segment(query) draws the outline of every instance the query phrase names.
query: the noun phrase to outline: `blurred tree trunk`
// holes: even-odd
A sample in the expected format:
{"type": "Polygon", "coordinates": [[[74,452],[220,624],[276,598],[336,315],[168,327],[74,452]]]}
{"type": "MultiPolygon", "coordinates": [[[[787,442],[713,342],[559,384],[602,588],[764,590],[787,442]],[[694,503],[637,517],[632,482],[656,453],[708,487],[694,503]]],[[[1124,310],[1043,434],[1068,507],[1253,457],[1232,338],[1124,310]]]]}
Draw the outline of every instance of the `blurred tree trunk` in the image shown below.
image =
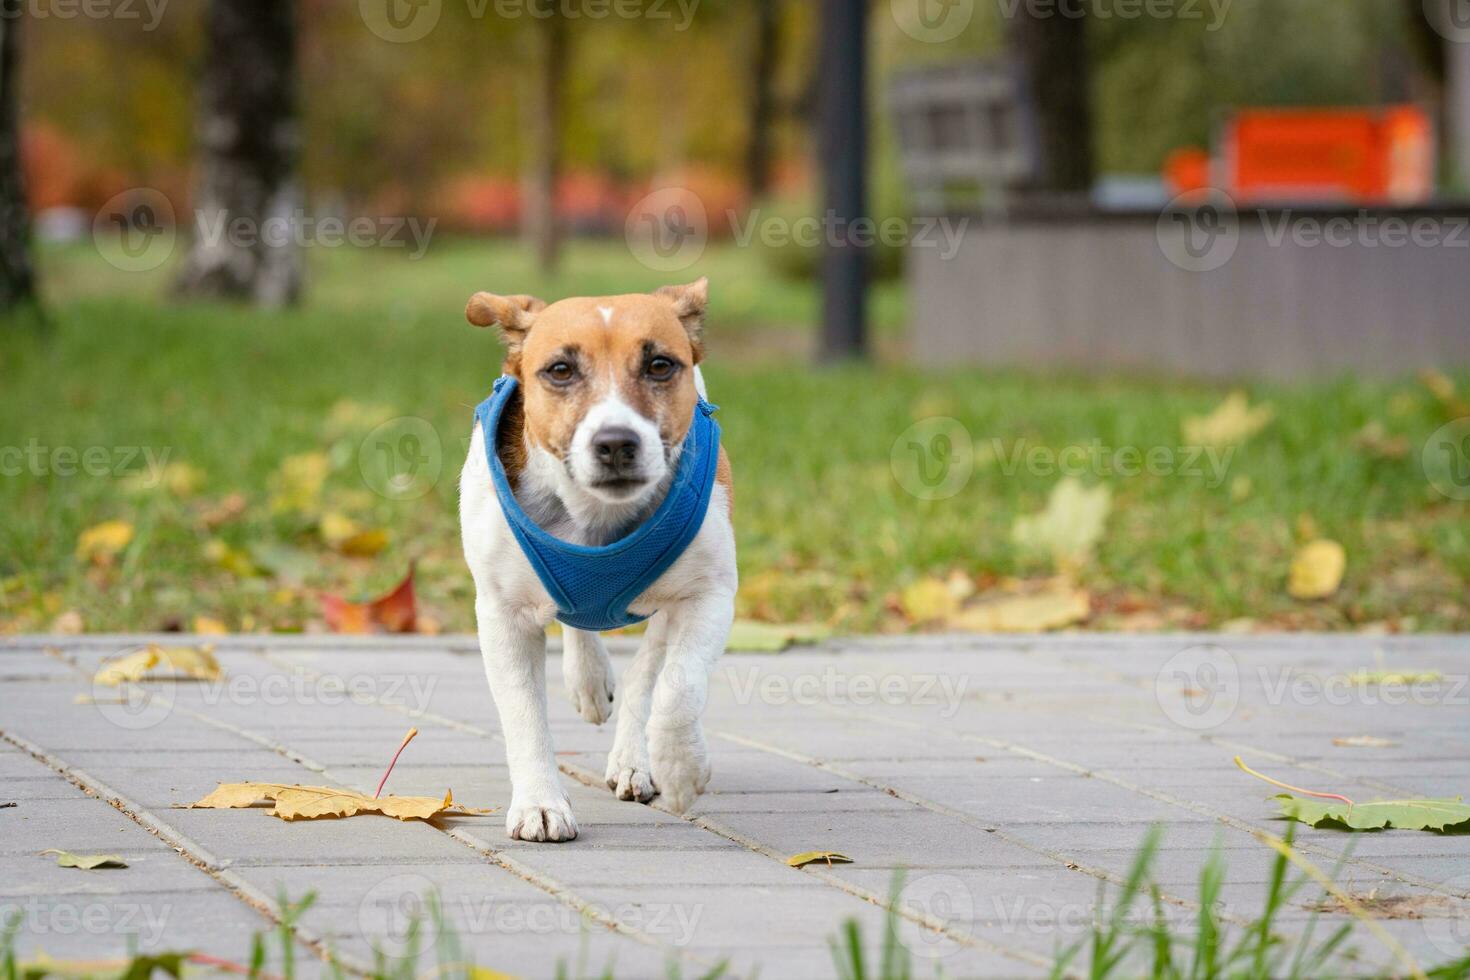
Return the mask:
{"type": "Polygon", "coordinates": [[[296,100],[296,29],[294,0],[210,0],[206,17],[206,49],[197,122],[193,242],[175,287],[180,294],[252,301],[267,308],[296,303],[302,289],[302,256],[296,240],[303,201],[297,171],[300,137],[296,100]]]}
{"type": "Polygon", "coordinates": [[[769,191],[772,148],[772,130],[775,113],[773,86],[778,54],[778,0],[754,0],[756,21],[752,67],[752,99],[750,107],[749,136],[746,157],[746,182],[748,199],[754,203],[769,191]]]}
{"type": "Polygon", "coordinates": [[[30,226],[23,180],[19,120],[19,102],[16,90],[19,73],[19,32],[24,0],[0,0],[0,313],[35,304],[35,284],[29,249],[30,226]]]}
{"type": "Polygon", "coordinates": [[[537,25],[540,48],[529,122],[530,156],[525,182],[523,232],[542,272],[553,273],[559,264],[561,237],[556,210],[556,193],[561,161],[561,132],[567,39],[567,21],[558,13],[551,13],[537,25]]]}
{"type": "Polygon", "coordinates": [[[1060,2],[1055,9],[1036,10],[1034,4],[1019,4],[1007,27],[1007,41],[1011,55],[1018,62],[1035,103],[1041,168],[1039,177],[1028,189],[1052,198],[1068,197],[1090,192],[1094,177],[1092,109],[1085,4],[1060,2]]]}

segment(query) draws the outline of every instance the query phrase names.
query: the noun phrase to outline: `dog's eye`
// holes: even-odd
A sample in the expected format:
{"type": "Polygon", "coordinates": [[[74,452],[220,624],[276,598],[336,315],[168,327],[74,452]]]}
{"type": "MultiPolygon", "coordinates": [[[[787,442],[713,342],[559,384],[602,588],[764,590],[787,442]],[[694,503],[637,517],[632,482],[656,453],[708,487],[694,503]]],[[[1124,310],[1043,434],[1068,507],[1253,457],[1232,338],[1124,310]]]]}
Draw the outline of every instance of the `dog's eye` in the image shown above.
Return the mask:
{"type": "Polygon", "coordinates": [[[653,380],[660,381],[667,380],[672,377],[676,370],[678,364],[668,357],[658,356],[650,360],[645,369],[647,376],[653,380]]]}
{"type": "Polygon", "coordinates": [[[566,384],[572,381],[576,376],[576,370],[568,361],[558,361],[545,368],[542,374],[555,384],[566,384]]]}

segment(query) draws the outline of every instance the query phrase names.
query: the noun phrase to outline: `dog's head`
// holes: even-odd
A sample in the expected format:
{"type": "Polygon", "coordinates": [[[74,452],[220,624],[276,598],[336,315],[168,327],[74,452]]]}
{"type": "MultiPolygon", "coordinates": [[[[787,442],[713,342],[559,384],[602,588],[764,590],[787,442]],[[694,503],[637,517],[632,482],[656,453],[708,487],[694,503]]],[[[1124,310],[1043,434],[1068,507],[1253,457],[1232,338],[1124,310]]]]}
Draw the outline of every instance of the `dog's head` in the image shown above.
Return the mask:
{"type": "Polygon", "coordinates": [[[467,305],[466,318],[479,327],[497,326],[507,349],[503,373],[518,378],[523,394],[524,426],[530,446],[554,456],[574,483],[603,503],[632,503],[652,492],[667,475],[691,423],[698,400],[694,372],[703,355],[701,336],[708,294],[707,279],[686,285],[665,287],[652,294],[562,300],[549,306],[533,297],[476,293],[467,305]]]}

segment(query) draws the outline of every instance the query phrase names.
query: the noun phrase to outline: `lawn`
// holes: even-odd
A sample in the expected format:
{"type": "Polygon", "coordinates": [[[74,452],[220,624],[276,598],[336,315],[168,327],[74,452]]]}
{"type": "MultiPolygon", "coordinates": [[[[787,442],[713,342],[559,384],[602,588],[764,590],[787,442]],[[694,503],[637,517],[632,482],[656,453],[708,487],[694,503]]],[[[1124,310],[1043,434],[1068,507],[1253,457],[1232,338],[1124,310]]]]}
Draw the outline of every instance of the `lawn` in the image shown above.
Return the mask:
{"type": "MultiPolygon", "coordinates": [[[[1420,447],[1455,410],[1417,379],[1244,386],[1253,404],[1270,404],[1275,418],[1212,468],[1203,459],[1191,468],[1180,425],[1219,406],[1230,387],[1153,379],[1092,380],[979,370],[930,371],[904,366],[890,354],[901,347],[903,290],[886,285],[874,304],[885,364],[817,369],[806,358],[817,301],[810,287],[774,281],[752,252],[718,247],[681,279],[709,273],[713,286],[709,382],[736,471],[743,615],[760,620],[818,620],[842,630],[921,628],[896,597],[915,580],[955,578],[985,594],[1055,575],[1051,561],[1019,550],[1011,535],[1016,517],[1040,511],[1060,478],[1036,458],[1078,446],[1100,461],[1082,479],[1112,489],[1112,510],[1093,556],[1066,571],[1092,595],[1093,629],[1213,628],[1470,629],[1470,504],[1441,496],[1423,475],[1420,447]],[[956,495],[924,501],[900,486],[889,457],[911,424],[937,415],[958,419],[975,445],[975,473],[956,495]],[[1318,536],[1341,542],[1348,558],[1344,582],[1330,599],[1303,602],[1286,594],[1287,571],[1300,542],[1318,536]],[[1166,472],[1119,474],[1126,452],[1173,454],[1166,472]]],[[[312,254],[311,300],[301,309],[279,314],[166,300],[163,273],[122,274],[79,246],[45,252],[43,264],[55,328],[48,341],[6,330],[0,355],[0,630],[189,628],[200,615],[241,631],[320,629],[319,590],[366,596],[389,587],[414,563],[421,612],[445,631],[471,628],[472,591],[459,554],[455,485],[474,405],[486,394],[500,363],[495,338],[464,324],[462,303],[475,288],[563,295],[648,289],[664,281],[611,244],[577,243],[556,280],[538,277],[511,244],[438,241],[425,259],[349,250],[312,254]],[[84,530],[113,519],[131,524],[135,534],[111,560],[88,560],[77,551],[84,530]],[[380,470],[395,454],[421,461],[424,496],[405,500],[383,493],[380,470]],[[372,551],[379,530],[388,546],[367,558],[343,552],[372,551]]]]}

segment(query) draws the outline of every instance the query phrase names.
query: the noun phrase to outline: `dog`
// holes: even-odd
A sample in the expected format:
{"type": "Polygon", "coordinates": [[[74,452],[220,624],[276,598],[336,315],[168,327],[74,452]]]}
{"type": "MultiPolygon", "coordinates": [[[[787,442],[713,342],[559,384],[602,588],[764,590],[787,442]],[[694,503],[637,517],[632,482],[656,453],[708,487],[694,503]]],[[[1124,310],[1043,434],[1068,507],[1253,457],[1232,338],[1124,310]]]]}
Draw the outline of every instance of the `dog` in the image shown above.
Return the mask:
{"type": "Polygon", "coordinates": [[[614,673],[598,628],[647,617],[647,630],[618,691],[615,734],[605,781],[619,799],[647,803],[657,794],[675,812],[685,812],[705,789],[712,771],[701,721],[711,670],[729,638],[737,586],[731,467],[711,418],[702,375],[707,279],[646,294],[566,299],[549,305],[531,296],[473,295],[465,312],[470,324],[497,328],[506,350],[500,382],[477,416],[459,489],[463,550],[475,584],[478,637],[494,703],[501,722],[513,792],[505,824],[510,839],[551,842],[574,840],[579,830],[558,772],[548,721],[545,667],[546,629],[555,618],[563,621],[563,673],[568,697],[582,718],[599,726],[614,714],[614,673]],[[642,534],[672,513],[684,523],[682,550],[644,568],[626,569],[629,541],[646,554],[668,536],[642,534]],[[617,606],[582,603],[594,613],[563,608],[576,588],[597,591],[617,576],[636,583],[620,619],[617,606]],[[562,576],[562,559],[587,566],[562,576]]]}

